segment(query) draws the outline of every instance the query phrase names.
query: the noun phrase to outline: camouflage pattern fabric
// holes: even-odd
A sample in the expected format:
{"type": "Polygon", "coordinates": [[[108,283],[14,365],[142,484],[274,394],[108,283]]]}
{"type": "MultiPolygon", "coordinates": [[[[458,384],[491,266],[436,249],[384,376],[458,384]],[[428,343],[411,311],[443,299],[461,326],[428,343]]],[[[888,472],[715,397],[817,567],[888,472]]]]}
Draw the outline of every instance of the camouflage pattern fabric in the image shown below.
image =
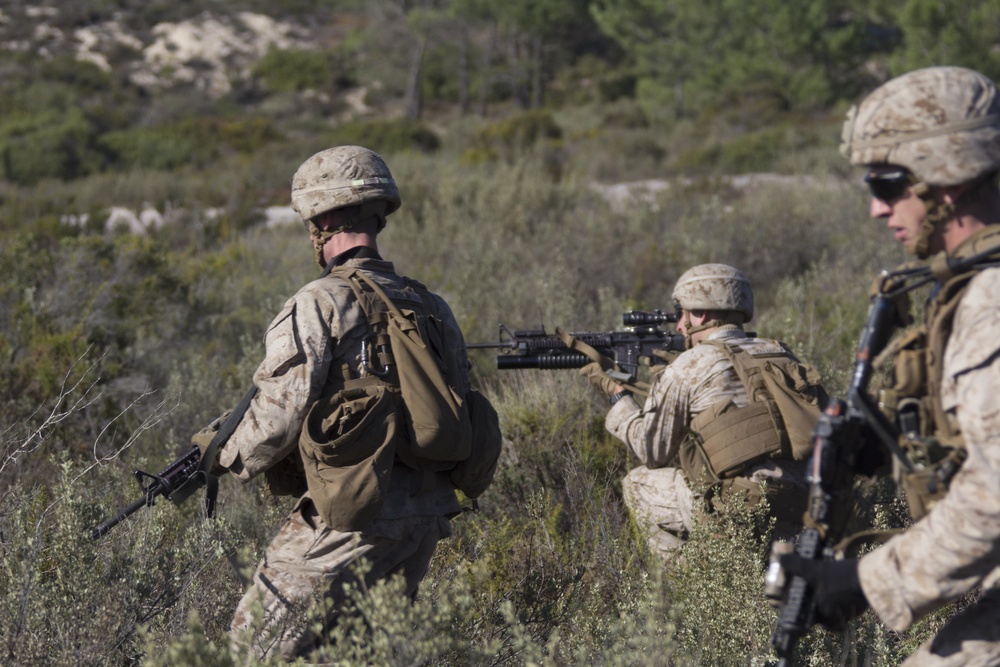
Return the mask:
{"type": "MultiPolygon", "coordinates": [[[[744,386],[726,354],[714,345],[697,345],[683,353],[655,378],[645,403],[641,408],[632,398],[621,399],[609,411],[605,424],[608,431],[626,444],[649,472],[632,471],[626,479],[629,508],[635,520],[650,533],[651,544],[657,552],[669,554],[674,540],[655,534],[652,527],[662,527],[674,535],[680,534],[678,527],[690,530],[692,494],[679,468],[678,452],[694,417],[722,400],[729,399],[738,407],[745,407],[749,401],[744,386]]],[[[775,461],[766,459],[750,466],[743,474],[752,484],[775,478],[805,488],[803,465],[792,461],[775,461]]],[[[779,346],[771,341],[750,337],[739,327],[726,325],[709,334],[708,340],[738,341],[739,346],[749,351],[764,346],[779,346]]]]}
{"type": "Polygon", "coordinates": [[[843,127],[841,151],[855,165],[891,164],[906,167],[921,181],[931,186],[943,187],[967,182],[996,169],[1000,159],[1000,96],[994,83],[980,73],[962,67],[930,67],[903,74],[882,85],[859,105],[851,108],[843,127]]]}
{"type": "Polygon", "coordinates": [[[1000,410],[997,403],[1000,387],[1000,269],[988,269],[973,278],[959,306],[944,357],[943,408],[957,421],[968,447],[968,458],[952,482],[949,492],[921,521],[860,561],[859,574],[865,596],[884,623],[898,632],[907,629],[921,616],[980,585],[986,592],[983,597],[949,623],[904,663],[909,667],[936,665],[1000,665],[1000,410]]]}
{"type": "MultiPolygon", "coordinates": [[[[370,329],[352,289],[344,281],[328,275],[305,286],[286,303],[265,334],[265,358],[253,376],[258,392],[242,420],[218,458],[240,481],[248,481],[296,452],[300,430],[309,407],[320,395],[343,388],[345,365],[355,379],[361,372],[361,344],[370,329]]],[[[299,507],[286,519],[265,556],[248,596],[241,604],[233,623],[234,639],[246,622],[246,609],[255,595],[263,599],[268,610],[269,625],[287,623],[291,609],[298,609],[304,599],[335,590],[346,565],[363,556],[377,566],[372,572],[386,574],[405,569],[415,588],[438,539],[447,535],[446,519],[462,510],[446,473],[426,474],[398,465],[393,468],[388,496],[372,525],[357,533],[338,533],[314,519],[307,532],[299,507]]],[[[353,258],[344,263],[361,269],[387,291],[403,288],[404,283],[387,260],[353,258]]],[[[301,633],[307,624],[297,628],[281,628],[279,645],[282,655],[310,643],[301,633]]],[[[461,341],[456,352],[465,358],[464,340],[452,313],[441,297],[436,297],[450,340],[461,341]]],[[[462,389],[468,392],[467,362],[463,367],[462,389]]]]}
{"type": "Polygon", "coordinates": [[[363,584],[366,588],[399,573],[405,578],[407,595],[412,597],[426,573],[437,542],[451,534],[448,520],[438,516],[418,516],[396,519],[377,519],[361,532],[339,532],[325,525],[306,496],[298,504],[270,544],[253,577],[253,585],[238,605],[232,624],[231,639],[235,653],[247,642],[251,651],[259,658],[278,656],[285,660],[308,655],[323,640],[316,631],[315,621],[320,620],[323,628],[329,629],[342,611],[346,586],[363,584]],[[358,568],[363,559],[366,571],[358,568]]]}
{"type": "Polygon", "coordinates": [[[684,543],[693,526],[692,517],[694,497],[681,469],[673,467],[651,469],[644,466],[638,466],[630,471],[623,481],[623,497],[628,511],[647,541],[651,551],[657,554],[667,563],[678,556],[678,550],[684,543]]]}

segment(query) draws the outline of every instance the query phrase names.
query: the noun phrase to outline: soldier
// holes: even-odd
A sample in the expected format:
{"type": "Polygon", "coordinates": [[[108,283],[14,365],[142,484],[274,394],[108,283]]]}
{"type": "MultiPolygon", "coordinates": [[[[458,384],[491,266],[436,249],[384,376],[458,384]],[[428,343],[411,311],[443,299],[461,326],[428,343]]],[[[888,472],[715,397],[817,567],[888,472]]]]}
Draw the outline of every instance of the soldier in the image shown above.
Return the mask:
{"type": "Polygon", "coordinates": [[[753,286],[743,273],[725,264],[705,264],[688,269],[678,280],[672,294],[678,313],[677,330],[685,336],[687,349],[655,377],[645,403],[638,403],[631,393],[602,371],[597,361],[580,370],[597,389],[610,397],[612,407],[606,418],[606,430],[624,442],[641,462],[623,481],[624,498],[632,516],[647,535],[652,550],[670,563],[693,526],[694,489],[708,486],[707,501],[740,492],[751,504],[759,501],[764,480],[778,535],[793,535],[800,522],[805,499],[804,461],[809,429],[827,398],[816,371],[798,361],[781,342],[749,336],[742,326],[754,316],[753,286]],[[769,376],[797,389],[788,401],[785,394],[768,380],[769,376]],[[788,434],[793,420],[810,424],[802,433],[788,434]]]}
{"type": "MultiPolygon", "coordinates": [[[[439,540],[450,535],[449,519],[461,511],[448,470],[420,470],[402,463],[399,450],[384,449],[382,441],[367,443],[363,433],[361,461],[343,477],[305,450],[304,424],[313,418],[309,408],[352,383],[364,389],[373,363],[369,339],[373,334],[366,308],[341,271],[355,269],[387,293],[413,299],[412,281],[395,274],[393,264],[381,258],[375,238],[402,202],[396,185],[382,157],[363,147],[344,146],[318,152],[301,165],[292,179],[292,204],[306,225],[323,277],[308,284],[286,302],[265,333],[265,358],[253,376],[257,392],[232,435],[219,452],[215,471],[228,471],[243,483],[263,473],[274,492],[302,495],[270,543],[232,620],[232,639],[236,646],[252,633],[252,650],[259,656],[279,656],[285,660],[308,655],[324,640],[313,619],[304,615],[310,603],[323,603],[322,630],[331,628],[343,599],[343,584],[353,581],[361,558],[371,567],[362,577],[366,586],[398,573],[405,577],[407,594],[414,595],[439,540]],[[264,617],[252,613],[263,606],[264,617]],[[330,493],[341,493],[330,503],[330,493]]],[[[458,370],[455,391],[461,397],[469,392],[468,362],[462,334],[446,302],[424,290],[423,306],[440,322],[443,353],[458,370]]],[[[208,429],[195,438],[203,448],[213,431],[208,429]]]]}
{"type": "Polygon", "coordinates": [[[893,631],[904,631],[923,615],[980,586],[982,596],[954,617],[904,663],[907,667],[957,665],[1000,665],[1000,452],[1000,299],[1000,268],[971,269],[954,276],[947,262],[982,254],[995,265],[1000,256],[1000,196],[996,179],[1000,164],[1000,93],[992,81],[975,71],[956,67],[933,67],[907,73],[882,85],[849,112],[844,129],[844,151],[854,165],[865,165],[871,194],[870,217],[884,220],[898,242],[920,259],[929,258],[938,282],[928,300],[924,328],[913,337],[906,363],[896,363],[897,376],[891,391],[917,403],[923,421],[913,431],[932,458],[922,461],[922,474],[901,477],[917,523],[863,558],[838,561],[805,561],[791,554],[781,562],[791,573],[801,575],[816,588],[817,621],[836,627],[870,606],[893,631]],[[946,493],[927,482],[928,477],[945,484],[946,493]]]}

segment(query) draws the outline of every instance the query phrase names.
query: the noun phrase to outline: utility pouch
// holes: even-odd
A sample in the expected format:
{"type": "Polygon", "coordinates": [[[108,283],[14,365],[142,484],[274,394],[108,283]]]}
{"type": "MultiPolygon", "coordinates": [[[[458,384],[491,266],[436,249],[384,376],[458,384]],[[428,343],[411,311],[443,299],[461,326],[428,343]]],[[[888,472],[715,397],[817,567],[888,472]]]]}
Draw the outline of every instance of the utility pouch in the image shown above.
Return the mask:
{"type": "Polygon", "coordinates": [[[374,377],[348,382],[346,388],[329,397],[318,400],[309,410],[300,435],[300,450],[311,496],[321,517],[333,529],[344,532],[361,530],[375,517],[381,507],[387,492],[401,428],[396,397],[389,387],[374,377]]]}
{"type": "Polygon", "coordinates": [[[924,517],[947,493],[952,479],[959,470],[967,455],[965,449],[943,446],[935,438],[925,440],[911,440],[903,442],[902,447],[915,468],[911,471],[901,471],[897,476],[898,481],[905,493],[911,516],[915,521],[924,517]]]}
{"type": "Polygon", "coordinates": [[[754,461],[780,453],[782,449],[782,440],[774,427],[773,414],[776,409],[771,401],[762,401],[740,408],[734,408],[732,402],[727,400],[721,405],[714,406],[698,415],[692,423],[692,428],[701,437],[688,439],[682,444],[680,456],[682,465],[692,481],[704,476],[708,481],[735,477],[754,461]],[[684,466],[686,461],[690,462],[691,470],[684,466]]]}
{"type": "Polygon", "coordinates": [[[901,485],[905,493],[911,516],[915,522],[924,517],[933,507],[939,501],[947,494],[947,486],[939,482],[935,470],[931,468],[923,468],[908,473],[904,473],[901,480],[901,485]]]}
{"type": "Polygon", "coordinates": [[[893,389],[899,398],[918,397],[925,393],[928,382],[928,375],[926,365],[926,335],[922,329],[908,334],[901,343],[901,348],[895,358],[893,373],[893,389]]]}
{"type": "Polygon", "coordinates": [[[265,487],[270,494],[276,496],[300,496],[306,492],[308,488],[302,461],[300,454],[297,450],[277,464],[264,471],[265,487]]]}
{"type": "Polygon", "coordinates": [[[497,468],[502,448],[502,434],[500,429],[499,418],[491,403],[478,391],[470,390],[466,396],[466,401],[471,423],[472,436],[471,455],[457,464],[450,472],[450,479],[453,485],[467,497],[473,499],[479,497],[491,484],[497,468]]]}

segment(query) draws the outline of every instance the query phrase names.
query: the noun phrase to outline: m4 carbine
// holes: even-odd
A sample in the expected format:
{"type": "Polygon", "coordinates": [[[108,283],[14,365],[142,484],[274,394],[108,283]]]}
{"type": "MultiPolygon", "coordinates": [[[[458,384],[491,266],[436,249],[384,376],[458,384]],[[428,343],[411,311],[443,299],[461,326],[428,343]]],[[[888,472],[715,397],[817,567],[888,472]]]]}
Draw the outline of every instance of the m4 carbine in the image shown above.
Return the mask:
{"type": "Polygon", "coordinates": [[[872,298],[866,324],[857,347],[852,377],[845,398],[831,401],[819,418],[813,434],[813,453],[806,469],[810,489],[803,530],[794,543],[776,542],[772,547],[771,563],[765,579],[765,595],[778,604],[779,612],[771,643],[779,659],[779,667],[791,665],[798,642],[814,625],[816,608],[815,591],[803,577],[795,576],[789,581],[780,566],[780,555],[793,551],[801,558],[812,560],[835,559],[844,549],[843,541],[853,507],[852,486],[857,473],[868,474],[886,460],[886,454],[896,458],[906,470],[912,471],[913,465],[899,446],[899,429],[884,414],[868,391],[873,369],[873,361],[886,346],[897,323],[908,321],[908,312],[902,312],[898,297],[930,280],[925,269],[909,269],[880,275],[880,287],[872,298]],[[915,278],[919,281],[903,287],[904,282],[915,278]]]}
{"type": "Polygon", "coordinates": [[[642,360],[651,365],[663,365],[685,349],[683,336],[661,326],[676,322],[677,318],[673,312],[655,311],[628,311],[623,314],[624,330],[597,332],[565,332],[557,327],[555,335],[546,332],[543,327],[533,330],[511,330],[503,324],[499,324],[499,341],[494,343],[470,343],[468,349],[500,349],[505,352],[497,356],[497,368],[502,370],[515,369],[571,369],[580,368],[597,359],[594,353],[613,362],[617,367],[608,373],[627,383],[635,382],[642,360]]]}
{"type": "Polygon", "coordinates": [[[170,464],[162,471],[154,475],[139,469],[133,472],[142,492],[138,499],[121,510],[113,517],[93,529],[91,536],[96,540],[104,535],[121,522],[143,507],[153,505],[158,497],[163,496],[178,506],[201,487],[206,487],[206,502],[209,516],[213,515],[218,481],[214,476],[200,469],[201,453],[198,447],[194,446],[170,464]]]}
{"type": "Polygon", "coordinates": [[[180,505],[196,491],[202,487],[206,489],[206,513],[210,518],[214,513],[218,487],[218,478],[213,472],[213,465],[220,449],[228,440],[240,422],[257,392],[257,386],[252,386],[235,410],[213,422],[212,427],[218,429],[203,453],[196,444],[156,475],[140,470],[133,472],[142,492],[139,498],[121,510],[113,517],[93,529],[91,535],[94,540],[98,539],[124,520],[143,507],[152,506],[158,497],[165,497],[176,505],[180,505]]]}
{"type": "MultiPolygon", "coordinates": [[[[908,305],[903,306],[900,298],[916,288],[977,269],[1000,266],[995,257],[998,250],[991,248],[969,258],[948,258],[920,266],[907,265],[894,271],[880,274],[878,287],[870,305],[868,319],[856,352],[854,370],[846,396],[843,400],[832,401],[820,418],[814,432],[814,450],[808,466],[808,479],[811,489],[804,521],[805,527],[791,548],[802,558],[815,560],[836,558],[844,550],[844,534],[852,506],[851,487],[857,473],[869,474],[888,453],[907,474],[913,474],[921,464],[915,465],[900,446],[900,428],[888,419],[868,392],[874,360],[886,346],[896,324],[909,322],[908,305]]],[[[770,641],[779,658],[779,667],[791,665],[798,640],[810,630],[815,620],[815,592],[805,579],[797,575],[789,581],[780,567],[780,551],[789,552],[789,543],[776,543],[772,550],[772,561],[766,577],[765,594],[773,600],[780,600],[778,620],[770,641]]]]}

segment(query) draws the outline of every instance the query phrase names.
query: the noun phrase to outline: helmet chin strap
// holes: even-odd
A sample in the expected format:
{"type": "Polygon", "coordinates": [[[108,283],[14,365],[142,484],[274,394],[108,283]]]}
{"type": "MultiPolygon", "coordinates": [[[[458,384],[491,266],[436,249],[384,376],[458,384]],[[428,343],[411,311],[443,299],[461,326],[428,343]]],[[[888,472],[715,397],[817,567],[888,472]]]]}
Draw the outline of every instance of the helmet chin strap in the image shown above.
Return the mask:
{"type": "MultiPolygon", "coordinates": [[[[925,203],[926,213],[922,221],[911,252],[920,259],[926,259],[931,255],[930,248],[930,241],[936,229],[954,215],[958,202],[948,203],[938,201],[933,195],[931,187],[922,181],[912,186],[914,193],[925,203]]],[[[963,194],[960,199],[964,199],[969,192],[963,194]]]]}
{"type": "Polygon", "coordinates": [[[684,333],[685,349],[690,349],[694,346],[693,335],[702,331],[718,327],[724,324],[723,320],[717,319],[709,320],[699,325],[692,325],[690,317],[690,312],[684,309],[683,314],[684,333]]]}
{"type": "Polygon", "coordinates": [[[347,231],[366,220],[374,217],[378,219],[378,232],[385,228],[387,203],[383,200],[375,200],[359,204],[352,215],[341,215],[342,222],[338,227],[326,229],[320,229],[312,219],[306,223],[310,233],[310,239],[314,249],[314,259],[321,268],[326,268],[326,263],[323,256],[323,249],[327,241],[335,235],[342,232],[347,231]]]}

